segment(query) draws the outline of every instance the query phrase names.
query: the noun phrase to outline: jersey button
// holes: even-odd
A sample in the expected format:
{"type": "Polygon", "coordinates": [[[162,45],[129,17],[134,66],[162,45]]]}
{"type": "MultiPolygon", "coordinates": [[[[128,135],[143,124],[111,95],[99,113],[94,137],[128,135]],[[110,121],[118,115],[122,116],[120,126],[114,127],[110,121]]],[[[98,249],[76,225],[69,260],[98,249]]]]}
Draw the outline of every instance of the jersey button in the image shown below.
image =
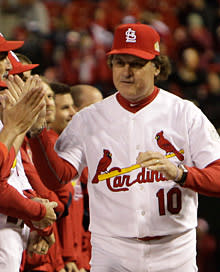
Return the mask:
{"type": "Polygon", "coordinates": [[[140,145],[136,145],[136,149],[139,150],[140,149],[140,145]]]}
{"type": "Polygon", "coordinates": [[[144,186],[142,185],[140,185],[140,190],[143,190],[144,188],[144,186]]]}
{"type": "Polygon", "coordinates": [[[141,214],[143,217],[145,215],[145,211],[142,211],[141,214]]]}

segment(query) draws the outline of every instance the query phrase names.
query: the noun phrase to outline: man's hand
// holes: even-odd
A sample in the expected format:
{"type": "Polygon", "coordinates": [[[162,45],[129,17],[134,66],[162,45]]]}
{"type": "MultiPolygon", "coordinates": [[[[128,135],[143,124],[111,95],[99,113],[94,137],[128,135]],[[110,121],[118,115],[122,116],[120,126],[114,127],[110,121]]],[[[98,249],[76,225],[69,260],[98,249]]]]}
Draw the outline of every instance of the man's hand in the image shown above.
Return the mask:
{"type": "Polygon", "coordinates": [[[178,176],[182,174],[182,173],[178,172],[181,171],[178,167],[167,158],[165,156],[158,152],[146,151],[148,152],[140,152],[137,158],[136,162],[142,166],[140,167],[146,167],[147,169],[157,171],[163,174],[167,179],[168,180],[173,180],[175,181],[178,176]]]}
{"type": "Polygon", "coordinates": [[[51,202],[47,199],[38,197],[34,197],[30,199],[32,199],[32,200],[43,204],[51,202]]]}
{"type": "Polygon", "coordinates": [[[66,263],[65,267],[67,272],[79,272],[79,269],[78,269],[76,264],[73,262],[68,262],[70,263],[66,263]]]}
{"type": "Polygon", "coordinates": [[[58,204],[55,202],[49,202],[47,203],[42,203],[46,208],[46,213],[44,217],[44,218],[39,221],[32,221],[33,225],[38,229],[43,229],[48,227],[53,224],[53,223],[56,219],[56,215],[54,211],[54,208],[56,208],[58,204]]]}
{"type": "Polygon", "coordinates": [[[21,134],[29,129],[33,124],[36,120],[40,112],[45,105],[45,99],[44,101],[45,92],[40,81],[38,76],[33,76],[27,83],[26,88],[29,88],[27,92],[25,89],[23,94],[19,97],[14,98],[16,102],[13,106],[7,97],[2,99],[1,103],[3,108],[3,122],[5,126],[9,126],[12,131],[17,135],[21,134]]]}
{"type": "Polygon", "coordinates": [[[29,236],[29,239],[27,248],[27,252],[31,257],[34,253],[38,254],[43,255],[47,254],[49,248],[49,244],[48,243],[43,237],[39,236],[37,232],[36,231],[32,231],[29,236]]]}
{"type": "Polygon", "coordinates": [[[52,233],[48,236],[44,236],[43,238],[47,243],[49,247],[50,248],[55,242],[56,241],[54,233],[52,233]]]}
{"type": "Polygon", "coordinates": [[[42,128],[46,127],[46,102],[45,105],[42,109],[38,116],[38,117],[29,130],[29,132],[31,136],[35,136],[39,134],[42,130],[42,128]]]}

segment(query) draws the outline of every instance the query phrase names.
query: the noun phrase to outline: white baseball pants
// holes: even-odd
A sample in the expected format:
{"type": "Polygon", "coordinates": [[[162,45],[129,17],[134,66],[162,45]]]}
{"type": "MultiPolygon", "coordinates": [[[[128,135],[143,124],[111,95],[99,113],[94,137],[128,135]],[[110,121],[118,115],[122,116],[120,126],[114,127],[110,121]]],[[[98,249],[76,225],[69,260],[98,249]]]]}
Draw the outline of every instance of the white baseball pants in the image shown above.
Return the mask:
{"type": "Polygon", "coordinates": [[[130,238],[117,238],[101,236],[96,234],[92,234],[92,240],[91,238],[92,248],[91,272],[166,272],[194,272],[198,271],[196,264],[196,231],[195,229],[176,235],[169,235],[166,237],[159,240],[153,240],[145,242],[130,238]]]}
{"type": "Polygon", "coordinates": [[[23,250],[26,248],[29,235],[29,229],[25,224],[23,228],[22,228],[13,224],[8,223],[5,226],[0,228],[0,271],[15,272],[19,272],[21,261],[23,250]]]}

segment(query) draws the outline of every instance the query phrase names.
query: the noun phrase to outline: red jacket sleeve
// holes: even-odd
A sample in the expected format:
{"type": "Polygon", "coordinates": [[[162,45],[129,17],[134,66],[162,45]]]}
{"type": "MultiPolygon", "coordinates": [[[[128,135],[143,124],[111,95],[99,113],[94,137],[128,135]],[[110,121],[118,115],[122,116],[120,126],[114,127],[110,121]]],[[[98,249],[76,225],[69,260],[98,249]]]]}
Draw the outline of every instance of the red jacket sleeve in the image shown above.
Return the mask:
{"type": "Polygon", "coordinates": [[[186,181],[183,187],[189,188],[201,194],[214,197],[219,197],[220,195],[220,160],[216,160],[203,169],[199,169],[194,167],[185,167],[188,169],[188,173],[186,181]]]}
{"type": "MultiPolygon", "coordinates": [[[[73,217],[73,213],[77,211],[74,208],[74,200],[69,207],[68,211],[68,215],[62,218],[57,220],[57,226],[59,234],[61,245],[63,259],[65,263],[74,261],[74,263],[77,259],[77,254],[75,248],[75,242],[73,229],[74,227],[73,217]]],[[[74,192],[71,182],[66,186],[65,187],[67,192],[71,193],[72,196],[74,192]]],[[[82,225],[82,221],[78,220],[75,224],[80,225],[82,225]]]]}
{"type": "Polygon", "coordinates": [[[29,143],[32,151],[32,156],[34,164],[43,182],[48,188],[52,190],[57,189],[68,183],[70,181],[77,175],[77,170],[70,163],[63,159],[58,156],[54,149],[54,145],[55,143],[54,139],[51,135],[45,128],[40,135],[36,137],[29,139],[29,143]]]}
{"type": "Polygon", "coordinates": [[[30,160],[28,156],[23,147],[19,150],[21,151],[22,161],[24,167],[25,173],[28,179],[28,180],[32,187],[37,193],[40,197],[47,199],[50,201],[54,201],[57,202],[58,205],[55,209],[57,216],[60,216],[64,211],[64,205],[59,199],[55,193],[47,188],[42,182],[38,174],[36,169],[33,164],[30,160]]]}
{"type": "Polygon", "coordinates": [[[16,154],[13,146],[8,153],[8,151],[7,147],[2,143],[0,141],[0,180],[3,180],[8,178],[10,174],[11,169],[16,158],[16,154]]]}
{"type": "Polygon", "coordinates": [[[0,166],[1,168],[8,155],[8,150],[6,146],[2,143],[0,141],[0,166]]]}
{"type": "Polygon", "coordinates": [[[8,184],[6,180],[2,181],[0,181],[0,213],[25,220],[31,220],[36,221],[40,220],[44,217],[46,213],[46,209],[44,205],[27,198],[26,198],[19,193],[15,188],[8,184]]]}

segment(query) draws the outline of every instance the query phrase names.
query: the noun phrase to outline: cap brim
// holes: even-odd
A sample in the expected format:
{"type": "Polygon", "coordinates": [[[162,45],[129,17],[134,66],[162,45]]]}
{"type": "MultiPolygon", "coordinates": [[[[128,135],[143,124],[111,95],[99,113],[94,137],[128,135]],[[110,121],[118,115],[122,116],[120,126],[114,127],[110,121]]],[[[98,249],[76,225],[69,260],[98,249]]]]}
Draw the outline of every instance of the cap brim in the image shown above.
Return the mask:
{"type": "Polygon", "coordinates": [[[38,66],[40,65],[38,64],[28,64],[24,65],[22,64],[20,65],[18,66],[20,67],[16,67],[12,69],[9,73],[10,74],[19,74],[33,69],[37,67],[38,66]]]}
{"type": "MultiPolygon", "coordinates": [[[[132,48],[123,48],[121,49],[114,49],[110,51],[105,55],[109,56],[107,55],[120,54],[126,54],[133,55],[139,57],[143,59],[152,60],[156,55],[157,54],[152,54],[144,51],[132,48]]],[[[159,51],[158,54],[159,56],[159,51]]]]}
{"type": "Polygon", "coordinates": [[[8,51],[17,49],[21,47],[24,43],[24,41],[6,41],[5,43],[1,44],[0,45],[0,52],[6,52],[8,51]]]}

